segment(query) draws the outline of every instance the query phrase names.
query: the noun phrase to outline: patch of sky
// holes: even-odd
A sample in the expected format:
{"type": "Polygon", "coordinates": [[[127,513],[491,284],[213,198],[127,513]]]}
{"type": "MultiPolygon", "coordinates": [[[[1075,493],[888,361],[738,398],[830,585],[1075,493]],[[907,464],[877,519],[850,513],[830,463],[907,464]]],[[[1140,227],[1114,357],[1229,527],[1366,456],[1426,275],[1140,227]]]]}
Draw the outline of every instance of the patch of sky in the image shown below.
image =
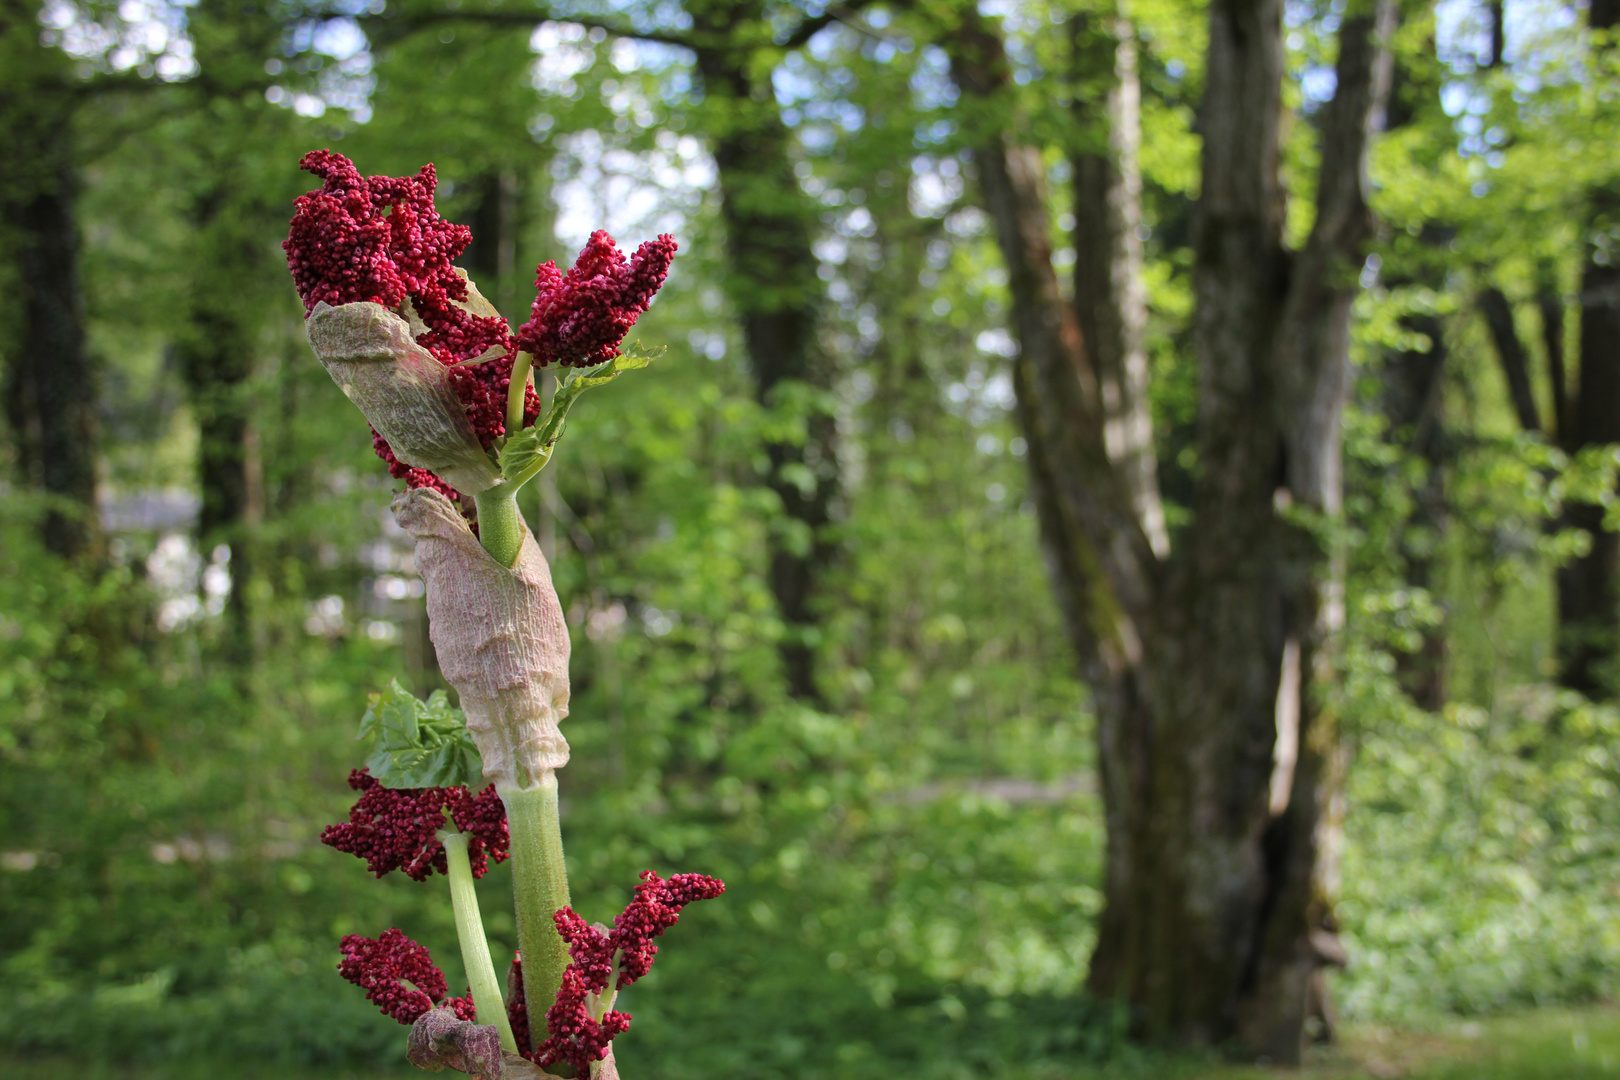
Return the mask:
{"type": "Polygon", "coordinates": [[[80,62],[80,73],[87,76],[99,71],[133,71],[140,76],[176,81],[193,76],[198,70],[188,29],[185,3],[165,3],[160,0],[121,0],[115,11],[100,11],[74,0],[47,0],[38,12],[42,43],[59,48],[80,62]]]}
{"type": "Polygon", "coordinates": [[[818,261],[825,265],[838,266],[843,264],[848,258],[849,247],[847,241],[842,237],[834,235],[822,235],[813,242],[812,249],[818,261]]]}
{"type": "Polygon", "coordinates": [[[717,180],[716,167],[701,139],[667,130],[658,132],[650,150],[631,150],[617,144],[605,133],[589,130],[559,136],[553,143],[559,153],[553,167],[558,214],[556,230],[559,239],[574,249],[580,248],[593,230],[606,229],[629,245],[661,232],[682,233],[717,180]]]}
{"type": "Polygon", "coordinates": [[[962,380],[949,384],[944,391],[947,409],[976,426],[1001,421],[1005,413],[1013,408],[1016,402],[1011,376],[1005,369],[1005,365],[998,361],[992,366],[975,360],[969,367],[962,380]]]}
{"type": "MultiPolygon", "coordinates": [[[[1583,57],[1584,43],[1575,6],[1551,0],[1518,0],[1503,7],[1504,16],[1502,68],[1489,72],[1499,88],[1504,81],[1514,102],[1528,111],[1535,108],[1535,95],[1549,85],[1566,85],[1588,77],[1583,57]]],[[[1503,160],[1482,128],[1467,118],[1486,116],[1493,107],[1492,86],[1479,76],[1488,71],[1492,58],[1492,20],[1488,9],[1465,0],[1440,0],[1436,7],[1436,51],[1443,66],[1454,76],[1441,87],[1442,106],[1448,115],[1457,118],[1461,153],[1466,157],[1483,157],[1493,168],[1503,160]]]]}
{"type": "Polygon", "coordinates": [[[268,87],[265,91],[265,100],[308,117],[320,117],[330,108],[345,110],[355,122],[366,123],[372,115],[371,98],[376,83],[368,41],[355,16],[369,10],[368,2],[342,2],[336,5],[339,14],[301,20],[293,24],[282,43],[286,62],[271,57],[264,66],[269,75],[287,74],[304,77],[268,87]]]}
{"type": "Polygon", "coordinates": [[[585,27],[570,23],[545,22],[539,25],[530,36],[530,49],[537,57],[531,68],[531,85],[542,94],[574,100],[580,92],[575,78],[590,68],[596,60],[596,50],[585,27]]]}
{"type": "Polygon", "coordinates": [[[958,91],[950,75],[948,58],[940,47],[930,45],[923,49],[909,80],[915,110],[923,111],[946,108],[954,104],[958,96],[958,91]]]}
{"type": "Polygon", "coordinates": [[[954,211],[945,218],[945,230],[957,239],[965,239],[981,235],[986,231],[987,217],[978,207],[968,206],[954,211]]]}
{"type": "Polygon", "coordinates": [[[931,155],[919,155],[913,158],[909,200],[913,214],[919,217],[939,218],[944,216],[954,208],[965,192],[965,183],[959,163],[954,156],[936,158],[931,155]]]}

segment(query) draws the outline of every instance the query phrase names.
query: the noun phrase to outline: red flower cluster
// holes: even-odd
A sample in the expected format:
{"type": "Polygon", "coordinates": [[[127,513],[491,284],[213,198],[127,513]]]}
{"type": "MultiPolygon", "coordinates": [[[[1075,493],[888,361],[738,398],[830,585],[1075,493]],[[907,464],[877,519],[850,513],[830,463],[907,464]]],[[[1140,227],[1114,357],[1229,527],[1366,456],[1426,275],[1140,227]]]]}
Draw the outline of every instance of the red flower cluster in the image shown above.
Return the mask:
{"type": "MultiPolygon", "coordinates": [[[[550,261],[537,269],[537,295],[530,320],[514,336],[502,317],[476,315],[465,306],[470,296],[465,278],[450,264],[470,244],[471,230],[442,219],[433,204],[437,175],[429,163],[413,177],[362,176],[347,157],[325,149],[306,154],[299,166],[323,179],[322,188],[298,197],[285,249],[296,286],[308,312],[320,301],[335,305],[368,301],[402,312],[407,306],[427,329],[416,340],[452,369],[451,383],[485,449],[505,434],[506,403],[517,349],[530,351],[538,365],[590,366],[618,356],[620,342],[664,282],[677,246],[668,234],[642,244],[628,260],[605,231],[595,232],[566,276],[550,261]]],[[[412,487],[433,487],[455,500],[461,496],[431,472],[400,463],[385,440],[373,431],[374,447],[392,476],[412,487]]],[[[526,393],[523,426],[533,425],[542,406],[532,387],[526,393]]]]}
{"type": "Polygon", "coordinates": [[[343,957],[338,969],[343,978],[364,989],[368,1000],[378,1005],[383,1013],[409,1026],[435,1006],[449,1007],[463,1021],[476,1021],[476,1015],[471,995],[448,999],[448,986],[443,974],[432,961],[428,949],[407,937],[398,928],[391,928],[375,940],[358,935],[346,935],[340,944],[343,957]]]}
{"type": "Polygon", "coordinates": [[[572,961],[565,971],[557,999],[547,1012],[548,1037],[531,1054],[525,1002],[521,994],[521,965],[515,958],[507,1011],[519,1046],[532,1060],[546,1068],[563,1061],[573,1064],[576,1076],[588,1076],[590,1063],[602,1059],[611,1040],[628,1028],[632,1016],[617,1010],[606,1011],[599,1021],[593,1014],[593,1004],[607,1002],[618,989],[629,986],[647,973],[658,950],[653,940],[675,924],[685,904],[722,895],[726,886],[718,879],[698,874],[676,874],[666,881],[650,870],[644,873],[634,899],[614,921],[614,928],[606,933],[590,926],[570,908],[562,908],[554,916],[558,931],[568,944],[572,961]],[[612,978],[615,958],[618,962],[618,978],[612,978]]]}
{"type": "Polygon", "coordinates": [[[446,826],[445,816],[448,812],[457,830],[469,834],[469,860],[475,878],[485,874],[491,854],[498,863],[508,858],[509,836],[504,807],[492,784],[475,796],[465,786],[394,790],[383,786],[363,768],[350,773],[349,786],[363,793],[349,814],[349,822],[329,826],[321,833],[321,843],[365,859],[369,868],[378,878],[395,869],[420,882],[434,872],[447,873],[446,854],[435,834],[446,826]]]}
{"type": "Polygon", "coordinates": [[[431,162],[414,177],[362,177],[349,159],[328,149],[307,153],[299,166],[324,180],[322,188],[299,197],[284,248],[297,289],[308,311],[321,301],[334,305],[367,301],[398,310],[407,300],[428,329],[419,342],[448,364],[479,356],[492,346],[510,347],[510,330],[501,318],[475,315],[461,305],[470,297],[465,281],[450,264],[471,242],[471,230],[443,220],[433,203],[437,175],[431,162]]]}
{"type": "MultiPolygon", "coordinates": [[[[328,149],[307,153],[299,166],[323,179],[322,188],[299,197],[285,248],[295,284],[308,312],[322,301],[333,305],[369,301],[400,311],[406,303],[427,328],[417,340],[445,365],[459,364],[498,349],[490,360],[455,368],[451,381],[485,447],[503,434],[506,399],[513,363],[513,340],[506,322],[498,316],[479,316],[462,306],[470,297],[466,282],[450,263],[471,243],[470,229],[443,220],[433,204],[437,176],[430,162],[414,177],[362,177],[349,159],[328,149]]],[[[399,463],[385,441],[373,431],[374,449],[388,464],[390,474],[413,487],[431,486],[456,499],[457,493],[431,473],[399,463]]],[[[532,389],[526,402],[525,423],[532,423],[541,406],[532,389]]]]}
{"type": "Polygon", "coordinates": [[[667,233],[642,244],[628,261],[606,231],[594,231],[571,270],[565,275],[550,261],[538,267],[536,278],[537,296],[531,308],[531,319],[516,332],[517,347],[532,354],[538,367],[554,362],[566,366],[588,367],[618,357],[620,343],[666,279],[677,245],[667,233]]]}
{"type": "Polygon", "coordinates": [[[548,1037],[532,1055],[532,1060],[548,1070],[560,1062],[571,1063],[576,1077],[589,1077],[591,1063],[605,1058],[610,1041],[629,1028],[631,1015],[618,1010],[607,1011],[598,1022],[592,1014],[590,992],[586,979],[571,965],[565,970],[556,1001],[546,1013],[548,1037]]]}
{"type": "Polygon", "coordinates": [[[684,906],[698,900],[717,898],[726,888],[720,879],[693,873],[676,874],[666,881],[651,870],[643,873],[633,901],[614,920],[614,928],[605,934],[586,923],[568,907],[554,915],[559,933],[568,943],[573,966],[586,975],[591,989],[599,993],[605,991],[615,954],[621,954],[618,980],[613,990],[629,986],[647,973],[658,950],[653,941],[676,923],[684,906]]]}

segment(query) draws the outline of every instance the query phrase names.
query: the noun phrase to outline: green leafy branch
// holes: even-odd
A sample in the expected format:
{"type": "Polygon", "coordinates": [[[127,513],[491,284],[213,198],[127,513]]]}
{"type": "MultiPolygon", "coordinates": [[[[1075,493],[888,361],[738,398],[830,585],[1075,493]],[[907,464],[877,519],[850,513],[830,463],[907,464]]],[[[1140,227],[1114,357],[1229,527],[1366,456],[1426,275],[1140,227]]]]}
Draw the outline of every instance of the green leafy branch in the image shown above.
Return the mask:
{"type": "Polygon", "coordinates": [[[533,426],[516,431],[508,437],[499,452],[499,463],[504,479],[511,490],[515,490],[539,473],[548,462],[564,428],[568,412],[579,396],[589,389],[610,382],[626,371],[644,368],[667,351],[665,346],[645,347],[639,341],[627,347],[621,355],[590,368],[572,369],[560,380],[549,407],[533,426]]]}
{"type": "Polygon", "coordinates": [[[483,769],[482,759],[467,730],[465,718],[460,709],[450,705],[445,691],[436,689],[425,702],[415,697],[395,679],[382,692],[369,695],[368,706],[360,725],[359,738],[371,744],[365,767],[386,787],[402,789],[464,785],[475,789],[482,783],[483,769]]]}

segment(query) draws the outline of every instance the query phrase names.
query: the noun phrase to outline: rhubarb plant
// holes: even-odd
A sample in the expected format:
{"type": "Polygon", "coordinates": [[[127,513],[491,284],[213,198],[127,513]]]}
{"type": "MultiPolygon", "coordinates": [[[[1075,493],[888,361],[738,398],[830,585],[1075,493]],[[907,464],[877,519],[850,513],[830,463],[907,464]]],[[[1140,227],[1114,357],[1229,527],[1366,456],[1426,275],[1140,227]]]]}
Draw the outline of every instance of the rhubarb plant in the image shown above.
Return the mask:
{"type": "Polygon", "coordinates": [[[482,1077],[617,1078],[610,1042],[629,1027],[630,1015],[615,1008],[617,993],[647,973],[661,936],[691,901],[719,896],[724,883],[701,874],[643,874],[632,901],[609,926],[590,926],[571,908],[559,818],[557,772],[570,758],[560,724],[568,713],[570,640],[546,561],[517,508],[516,493],[550,463],[571,407],[583,392],[646,365],[663,351],[622,342],[666,279],[677,245],[668,234],[644,243],[627,258],[605,231],[595,232],[566,274],[549,262],[538,267],[530,318],[514,332],[454,261],[470,244],[470,229],[444,220],[434,207],[435,171],[430,163],[412,177],[364,177],[342,154],[319,149],[300,162],[323,186],[298,198],[285,248],[316,357],[370,423],[374,449],[405,488],[392,503],[396,519],[415,542],[415,563],[424,580],[431,638],[459,708],[440,693],[420,702],[395,682],[371,698],[360,728],[369,754],[348,782],[360,794],[347,822],[327,827],[322,842],[363,859],[378,878],[397,870],[418,881],[445,876],[469,984],[467,995],[455,998],[425,949],[394,927],[374,939],[351,935],[342,940],[339,970],[389,1016],[412,1027],[407,1057],[424,1069],[452,1068],[482,1077]],[[491,959],[473,885],[493,861],[511,862],[519,947],[503,991],[491,959]],[[556,365],[556,391],[542,403],[532,373],[556,365]]]}

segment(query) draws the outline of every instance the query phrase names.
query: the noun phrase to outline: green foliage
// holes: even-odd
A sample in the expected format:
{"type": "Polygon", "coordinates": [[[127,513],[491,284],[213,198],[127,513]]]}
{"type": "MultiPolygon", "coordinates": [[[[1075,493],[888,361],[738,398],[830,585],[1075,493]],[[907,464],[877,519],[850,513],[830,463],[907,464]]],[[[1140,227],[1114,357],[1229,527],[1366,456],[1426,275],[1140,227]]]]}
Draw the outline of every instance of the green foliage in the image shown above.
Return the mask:
{"type": "Polygon", "coordinates": [[[1362,1016],[1397,1017],[1418,1009],[1473,1013],[1569,998],[1612,996],[1620,966],[1620,900],[1612,887],[1620,868],[1617,747],[1620,742],[1620,713],[1547,688],[1525,687],[1493,710],[1454,705],[1438,718],[1419,713],[1362,742],[1351,794],[1361,811],[1360,840],[1347,859],[1344,910],[1356,963],[1345,978],[1346,1006],[1362,1016]]]}
{"type": "Polygon", "coordinates": [[[483,763],[469,733],[461,710],[450,705],[445,690],[435,690],[425,702],[411,694],[395,678],[383,692],[369,695],[358,738],[370,744],[365,768],[386,787],[405,789],[464,785],[476,789],[482,785],[483,763]]]}

